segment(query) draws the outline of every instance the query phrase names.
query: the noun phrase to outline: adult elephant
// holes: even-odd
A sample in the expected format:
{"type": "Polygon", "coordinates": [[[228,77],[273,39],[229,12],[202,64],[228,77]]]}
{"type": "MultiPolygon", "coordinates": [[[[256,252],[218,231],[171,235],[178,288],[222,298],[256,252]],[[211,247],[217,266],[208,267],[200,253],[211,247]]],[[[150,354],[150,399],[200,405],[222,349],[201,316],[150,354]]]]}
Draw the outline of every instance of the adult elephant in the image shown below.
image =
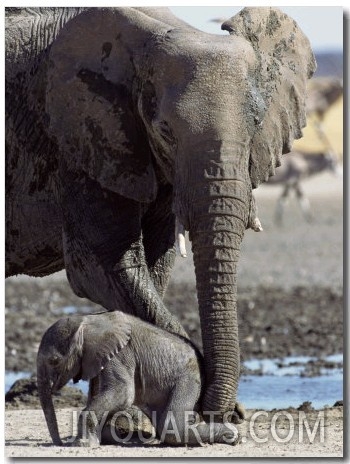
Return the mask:
{"type": "Polygon", "coordinates": [[[315,61],[308,41],[295,22],[275,8],[246,8],[221,26],[231,35],[215,36],[199,31],[176,18],[167,9],[139,8],[96,8],[86,9],[42,8],[21,10],[10,8],[7,17],[6,107],[7,111],[7,275],[23,273],[40,277],[65,267],[70,284],[76,294],[98,303],[110,310],[132,308],[132,313],[172,332],[187,336],[180,324],[165,308],[162,299],[174,259],[175,216],[190,234],[194,256],[207,381],[202,409],[224,413],[235,405],[239,368],[239,352],[236,306],[236,271],[241,241],[246,227],[260,228],[255,218],[252,189],[273,174],[282,153],[289,152],[293,138],[299,138],[305,122],[304,111],[306,81],[315,70],[315,61]]]}

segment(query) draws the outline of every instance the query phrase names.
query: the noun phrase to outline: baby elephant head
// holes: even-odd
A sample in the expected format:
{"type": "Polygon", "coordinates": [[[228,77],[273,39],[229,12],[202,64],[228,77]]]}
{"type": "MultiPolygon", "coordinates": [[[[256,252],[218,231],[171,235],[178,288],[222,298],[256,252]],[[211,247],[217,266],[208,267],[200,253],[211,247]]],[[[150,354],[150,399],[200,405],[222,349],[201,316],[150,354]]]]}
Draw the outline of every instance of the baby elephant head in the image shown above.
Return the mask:
{"type": "Polygon", "coordinates": [[[38,379],[43,380],[43,378],[50,383],[52,394],[60,389],[72,378],[76,381],[80,380],[81,360],[83,349],[83,325],[80,317],[69,317],[58,321],[47,330],[42,339],[37,358],[38,375],[38,379]]]}
{"type": "Polygon", "coordinates": [[[106,363],[121,349],[129,342],[131,328],[126,316],[122,313],[116,312],[105,312],[87,316],[74,316],[61,319],[51,326],[43,336],[39,349],[37,359],[37,368],[38,390],[40,401],[53,442],[56,446],[62,444],[59,436],[57,422],[52,400],[52,394],[60,389],[72,378],[76,383],[79,379],[88,380],[98,376],[106,363]]]}

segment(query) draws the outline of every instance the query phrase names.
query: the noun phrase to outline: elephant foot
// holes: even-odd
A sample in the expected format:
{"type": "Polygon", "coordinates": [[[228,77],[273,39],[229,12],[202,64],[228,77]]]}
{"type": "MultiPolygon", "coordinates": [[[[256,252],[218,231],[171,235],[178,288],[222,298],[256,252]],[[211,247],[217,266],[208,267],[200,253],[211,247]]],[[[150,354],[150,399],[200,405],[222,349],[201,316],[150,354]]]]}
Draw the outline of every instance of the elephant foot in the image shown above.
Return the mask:
{"type": "Polygon", "coordinates": [[[107,420],[101,432],[101,442],[103,445],[118,444],[125,444],[136,441],[148,441],[154,439],[156,434],[155,430],[150,420],[139,408],[133,406],[124,411],[119,411],[109,418],[107,420]]]}
{"type": "MultiPolygon", "coordinates": [[[[221,422],[227,423],[240,424],[244,422],[245,418],[245,410],[244,406],[240,403],[236,402],[234,408],[233,406],[225,413],[220,417],[221,416],[215,416],[218,421],[218,422],[223,423],[221,422]]],[[[210,415],[208,415],[208,419],[205,418],[205,422],[206,421],[210,420],[210,415]]]]}
{"type": "Polygon", "coordinates": [[[235,424],[241,424],[245,419],[245,409],[243,405],[241,403],[237,402],[236,403],[233,412],[232,411],[230,422],[234,423],[235,424]]]}
{"type": "MultiPolygon", "coordinates": [[[[242,441],[242,437],[238,430],[234,426],[233,431],[231,428],[227,431],[224,433],[222,443],[232,445],[230,446],[235,446],[241,443],[242,441]]],[[[232,424],[231,427],[233,427],[232,424]]]]}
{"type": "Polygon", "coordinates": [[[74,441],[69,441],[65,443],[64,442],[64,446],[73,447],[83,447],[96,448],[100,446],[100,443],[97,437],[93,434],[89,434],[89,438],[75,438],[74,441]]]}

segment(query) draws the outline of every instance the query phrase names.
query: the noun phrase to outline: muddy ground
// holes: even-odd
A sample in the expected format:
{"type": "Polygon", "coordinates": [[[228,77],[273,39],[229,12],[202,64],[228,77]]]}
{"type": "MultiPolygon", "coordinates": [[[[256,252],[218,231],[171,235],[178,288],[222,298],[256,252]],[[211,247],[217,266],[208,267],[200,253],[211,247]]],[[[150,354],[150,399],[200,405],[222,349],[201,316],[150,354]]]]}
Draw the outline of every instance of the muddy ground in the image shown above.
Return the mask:
{"type": "MultiPolygon", "coordinates": [[[[314,220],[308,224],[303,218],[294,198],[287,207],[283,225],[278,227],[274,222],[274,210],[280,186],[262,186],[256,192],[259,214],[264,229],[262,233],[246,232],[242,248],[238,279],[238,311],[241,354],[242,360],[253,358],[273,358],[294,355],[314,356],[318,359],[308,366],[307,375],[317,375],[321,367],[328,367],[322,357],[343,352],[343,221],[342,180],[326,173],[305,182],[304,189],[311,203],[314,220]]],[[[20,276],[7,279],[5,287],[6,323],[5,341],[6,347],[5,370],[34,372],[36,354],[42,334],[56,320],[76,307],[79,313],[99,311],[99,306],[73,295],[63,271],[47,278],[37,279],[20,276]]],[[[192,256],[188,246],[189,257],[185,260],[179,257],[166,295],[166,302],[172,312],[178,316],[196,344],[201,348],[201,341],[192,256]]],[[[329,430],[337,438],[337,444],[330,449],[326,447],[314,449],[316,456],[319,451],[321,456],[340,452],[341,415],[337,408],[331,413],[337,420],[331,420],[329,430]]],[[[38,408],[36,395],[19,388],[19,396],[6,404],[8,409],[38,408]]],[[[292,448],[260,451],[254,445],[245,455],[287,455],[292,448]]],[[[66,404],[63,394],[57,404],[58,408],[84,405],[85,397],[76,397],[72,403],[71,392],[67,391],[68,399],[66,404]]],[[[17,420],[16,411],[7,410],[7,420],[11,424],[17,420]]],[[[19,447],[10,452],[11,446],[9,442],[8,455],[22,455],[19,447]]],[[[131,456],[149,455],[137,448],[131,456]]],[[[313,451],[305,447],[300,455],[312,455],[313,451]]],[[[230,455],[226,448],[226,454],[217,448],[218,455],[230,455]]],[[[70,451],[66,455],[73,456],[76,451],[70,451]]],[[[100,455],[113,456],[107,451],[100,455]]],[[[173,456],[186,456],[182,452],[173,456]]],[[[61,456],[61,451],[52,455],[61,456]]],[[[44,449],[39,455],[46,455],[44,449]]]]}
{"type": "MultiPolygon", "coordinates": [[[[241,288],[238,299],[239,317],[240,341],[242,359],[306,355],[320,357],[343,352],[342,295],[340,289],[329,287],[296,287],[286,290],[274,287],[259,286],[241,288]]],[[[67,283],[63,281],[49,281],[43,290],[40,282],[29,283],[24,281],[19,287],[7,284],[6,309],[6,370],[35,372],[36,355],[41,338],[46,329],[60,317],[64,316],[69,306],[76,306],[79,313],[96,312],[101,308],[73,295],[67,283]]],[[[167,292],[166,301],[173,312],[177,315],[195,343],[201,348],[201,338],[196,296],[194,285],[190,283],[177,284],[171,283],[167,292]]]]}

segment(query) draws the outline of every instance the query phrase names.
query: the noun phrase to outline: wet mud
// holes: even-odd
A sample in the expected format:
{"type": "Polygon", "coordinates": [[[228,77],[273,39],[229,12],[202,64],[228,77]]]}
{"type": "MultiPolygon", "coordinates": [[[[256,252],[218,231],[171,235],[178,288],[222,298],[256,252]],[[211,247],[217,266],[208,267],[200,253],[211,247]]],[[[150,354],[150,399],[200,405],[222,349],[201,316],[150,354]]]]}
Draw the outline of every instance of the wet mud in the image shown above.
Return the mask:
{"type": "MultiPolygon", "coordinates": [[[[343,346],[343,316],[342,309],[344,296],[333,288],[299,287],[288,290],[260,286],[256,288],[240,289],[238,296],[238,314],[241,352],[242,360],[253,358],[270,358],[305,355],[320,357],[342,352],[343,346]]],[[[37,352],[41,338],[46,329],[58,319],[75,310],[79,313],[89,313],[99,311],[101,307],[81,298],[76,297],[66,282],[53,282],[45,283],[45,288],[41,288],[40,281],[32,283],[23,282],[19,285],[6,284],[6,330],[5,334],[6,352],[5,370],[34,372],[37,352]]],[[[193,284],[170,284],[165,299],[169,308],[179,319],[197,346],[202,348],[196,291],[193,284]]]]}

